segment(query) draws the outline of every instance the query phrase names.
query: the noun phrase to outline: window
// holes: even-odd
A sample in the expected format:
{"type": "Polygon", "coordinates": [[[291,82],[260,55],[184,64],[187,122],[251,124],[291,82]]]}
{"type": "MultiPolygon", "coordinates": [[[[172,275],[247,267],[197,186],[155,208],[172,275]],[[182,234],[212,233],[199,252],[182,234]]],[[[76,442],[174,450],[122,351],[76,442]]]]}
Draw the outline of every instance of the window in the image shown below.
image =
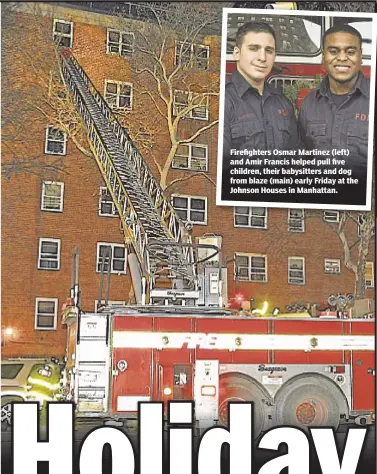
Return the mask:
{"type": "Polygon", "coordinates": [[[35,329],[44,330],[55,330],[56,328],[57,317],[58,299],[56,298],[36,298],[35,317],[35,329]]]}
{"type": "Polygon", "coordinates": [[[190,221],[197,224],[207,224],[207,198],[203,197],[179,196],[172,196],[172,204],[175,210],[180,218],[185,221],[190,221]]]}
{"type": "Polygon", "coordinates": [[[60,246],[61,242],[60,239],[54,239],[40,238],[39,241],[38,269],[51,270],[60,270],[60,246]]]}
{"type": "Polygon", "coordinates": [[[104,96],[110,107],[123,110],[132,110],[133,88],[132,84],[109,80],[105,80],[105,91],[104,96]]]}
{"type": "Polygon", "coordinates": [[[109,29],[107,31],[107,54],[114,54],[127,57],[132,55],[134,51],[134,33],[130,32],[125,32],[109,29]]]}
{"type": "Polygon", "coordinates": [[[234,207],[234,227],[241,227],[260,228],[267,229],[267,208],[261,207],[234,207]]]}
{"type": "Polygon", "coordinates": [[[301,285],[305,284],[305,259],[302,257],[288,257],[288,283],[293,284],[301,285]]]}
{"type": "Polygon", "coordinates": [[[196,171],[208,171],[208,149],[207,145],[202,145],[191,143],[188,144],[183,144],[179,145],[172,162],[172,168],[193,170],[196,171]]]}
{"type": "Polygon", "coordinates": [[[174,115],[177,115],[188,108],[189,108],[188,112],[183,116],[190,118],[201,120],[208,120],[209,104],[209,97],[208,95],[177,90],[175,90],[173,100],[173,111],[174,115]]]}
{"type": "Polygon", "coordinates": [[[339,211],[324,211],[324,215],[323,217],[326,222],[333,223],[338,223],[339,221],[339,211]]]}
{"type": "Polygon", "coordinates": [[[99,211],[99,216],[108,216],[115,217],[119,215],[116,208],[115,204],[113,202],[112,197],[107,187],[100,187],[99,211]]]}
{"type": "Polygon", "coordinates": [[[118,274],[126,274],[126,250],[123,244],[108,243],[101,242],[97,244],[97,272],[101,272],[102,262],[104,267],[104,272],[108,271],[109,258],[110,260],[110,272],[118,274]]]}
{"type": "Polygon", "coordinates": [[[67,141],[66,133],[52,126],[48,126],[46,130],[45,151],[46,154],[61,155],[66,155],[66,139],[67,141]]]}
{"type": "Polygon", "coordinates": [[[366,262],[365,269],[365,287],[368,288],[374,288],[374,263],[372,262],[366,262]]]}
{"type": "Polygon", "coordinates": [[[58,182],[43,182],[42,189],[41,210],[55,212],[62,212],[63,210],[64,183],[58,182]]]}
{"type": "Polygon", "coordinates": [[[56,44],[64,47],[71,48],[73,43],[73,23],[65,20],[54,19],[53,26],[53,39],[56,44]]]}
{"type": "Polygon", "coordinates": [[[295,232],[305,232],[304,210],[302,209],[288,209],[288,231],[295,232]]]}
{"type": "MultiPolygon", "coordinates": [[[[110,300],[108,300],[108,305],[126,305],[126,301],[110,300]]],[[[100,302],[99,300],[95,300],[95,312],[97,312],[99,308],[105,304],[105,301],[103,300],[101,301],[101,305],[99,304],[100,302]]]]}
{"type": "Polygon", "coordinates": [[[324,262],[324,271],[325,273],[336,274],[340,274],[340,259],[325,259],[324,262]]]}
{"type": "Polygon", "coordinates": [[[24,364],[14,363],[16,364],[8,364],[2,363],[1,366],[1,379],[6,379],[10,380],[16,378],[18,374],[24,366],[24,364]]]}
{"type": "Polygon", "coordinates": [[[267,282],[267,255],[243,254],[235,254],[235,279],[247,281],[267,282]]]}
{"type": "Polygon", "coordinates": [[[183,66],[195,67],[194,66],[201,70],[207,70],[209,65],[209,46],[189,43],[185,42],[176,41],[175,46],[175,65],[179,64],[180,61],[183,66]]]}

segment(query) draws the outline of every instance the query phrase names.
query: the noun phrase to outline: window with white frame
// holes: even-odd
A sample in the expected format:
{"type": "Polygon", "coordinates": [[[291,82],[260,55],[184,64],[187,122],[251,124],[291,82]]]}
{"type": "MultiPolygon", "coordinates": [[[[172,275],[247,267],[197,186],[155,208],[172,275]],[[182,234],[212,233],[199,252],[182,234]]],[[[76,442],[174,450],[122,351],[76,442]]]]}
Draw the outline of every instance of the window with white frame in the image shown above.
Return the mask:
{"type": "Polygon", "coordinates": [[[175,46],[175,65],[181,63],[182,66],[196,67],[201,70],[207,70],[209,66],[209,46],[197,44],[186,42],[176,41],[175,46]]]}
{"type": "Polygon", "coordinates": [[[234,208],[234,227],[240,227],[259,228],[266,229],[267,227],[267,208],[263,207],[250,207],[238,206],[234,208]]]}
{"type": "Polygon", "coordinates": [[[180,169],[184,169],[198,171],[208,171],[208,149],[207,145],[198,144],[192,143],[186,144],[180,144],[177,149],[172,162],[172,168],[180,169]]]}
{"type": "Polygon", "coordinates": [[[293,232],[305,232],[305,228],[304,211],[303,209],[288,209],[288,231],[293,232]]]}
{"type": "Polygon", "coordinates": [[[35,329],[42,330],[55,330],[56,328],[57,320],[58,298],[43,298],[37,297],[35,307],[35,329]]]}
{"type": "Polygon", "coordinates": [[[49,270],[60,270],[60,254],[61,240],[59,239],[40,238],[39,241],[38,266],[38,269],[49,270]]]}
{"type": "Polygon", "coordinates": [[[288,257],[288,283],[293,284],[301,285],[305,284],[305,259],[302,257],[288,257]]]}
{"type": "Polygon", "coordinates": [[[62,212],[63,210],[64,183],[60,182],[53,182],[47,181],[42,183],[42,191],[41,206],[41,210],[55,212],[62,212]]]}
{"type": "Polygon", "coordinates": [[[48,126],[46,130],[45,145],[45,154],[62,155],[66,155],[66,144],[67,138],[66,133],[61,130],[57,128],[52,126],[48,126]]]}
{"type": "Polygon", "coordinates": [[[340,260],[341,259],[324,259],[324,271],[325,273],[334,274],[340,274],[341,265],[340,260]]]}
{"type": "Polygon", "coordinates": [[[64,47],[71,48],[73,44],[73,23],[71,22],[59,19],[54,19],[53,24],[53,39],[56,44],[64,47]]]}
{"type": "Polygon", "coordinates": [[[323,219],[327,222],[332,223],[338,223],[339,221],[339,211],[331,211],[325,210],[327,211],[324,211],[323,219]]]}
{"type": "Polygon", "coordinates": [[[209,96],[204,94],[195,93],[178,90],[175,89],[173,99],[173,111],[174,115],[177,115],[183,111],[188,108],[188,112],[184,116],[184,117],[201,120],[208,120],[209,114],[209,96]]]}
{"type": "Polygon", "coordinates": [[[116,207],[112,199],[112,197],[107,187],[100,187],[99,211],[99,215],[102,216],[111,217],[115,217],[119,215],[117,211],[116,207]]]}
{"type": "Polygon", "coordinates": [[[235,279],[247,281],[263,282],[267,282],[267,255],[251,254],[235,254],[235,279]]]}
{"type": "Polygon", "coordinates": [[[126,83],[117,81],[109,80],[105,80],[105,87],[104,96],[110,107],[121,110],[132,110],[133,91],[133,87],[131,83],[126,83]]]}
{"type": "Polygon", "coordinates": [[[368,288],[374,288],[374,262],[366,262],[365,269],[365,287],[368,288]]]}
{"type": "Polygon", "coordinates": [[[179,195],[172,195],[172,204],[179,217],[183,220],[192,222],[196,224],[207,224],[207,197],[185,196],[179,195]]]}
{"type": "Polygon", "coordinates": [[[107,54],[114,54],[119,55],[125,57],[131,56],[134,52],[134,32],[128,32],[120,31],[112,29],[107,29],[107,54]]]}
{"type": "Polygon", "coordinates": [[[96,261],[97,272],[101,272],[102,266],[104,272],[107,272],[109,267],[108,266],[110,261],[110,272],[117,274],[126,274],[126,249],[124,245],[120,244],[113,243],[99,242],[97,245],[97,257],[96,261]]]}
{"type": "MultiPolygon", "coordinates": [[[[126,301],[114,300],[108,300],[107,304],[110,305],[126,305],[126,301]]],[[[99,300],[95,300],[95,312],[97,312],[100,307],[105,305],[105,301],[103,300],[100,302],[99,300]]]]}

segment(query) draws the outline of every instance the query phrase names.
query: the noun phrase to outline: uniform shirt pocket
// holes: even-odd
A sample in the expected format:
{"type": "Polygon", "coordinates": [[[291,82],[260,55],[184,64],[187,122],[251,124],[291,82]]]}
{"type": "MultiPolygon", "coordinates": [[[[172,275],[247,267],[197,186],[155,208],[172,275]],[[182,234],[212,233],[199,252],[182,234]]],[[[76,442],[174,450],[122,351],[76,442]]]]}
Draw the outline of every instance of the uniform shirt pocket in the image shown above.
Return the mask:
{"type": "Polygon", "coordinates": [[[363,123],[349,123],[347,130],[347,147],[350,153],[350,163],[355,162],[359,165],[366,166],[367,156],[368,132],[368,121],[363,123]]]}
{"type": "Polygon", "coordinates": [[[315,148],[322,149],[329,149],[331,145],[331,141],[327,134],[327,123],[316,123],[310,122],[308,125],[306,133],[306,143],[310,143],[310,148],[315,149],[315,148]]]}
{"type": "Polygon", "coordinates": [[[326,123],[310,123],[308,124],[308,128],[307,135],[310,137],[317,137],[326,136],[326,127],[327,129],[326,123]]]}
{"type": "Polygon", "coordinates": [[[291,135],[291,121],[289,120],[282,120],[277,123],[277,128],[279,132],[277,136],[275,132],[274,134],[274,138],[275,148],[282,149],[283,147],[283,149],[288,145],[291,135]]]}
{"type": "Polygon", "coordinates": [[[232,138],[236,139],[242,137],[251,137],[256,134],[264,132],[264,128],[262,122],[259,120],[251,119],[248,121],[242,122],[238,122],[231,125],[231,132],[232,138]]]}
{"type": "Polygon", "coordinates": [[[256,148],[265,149],[266,147],[266,134],[262,120],[255,119],[251,119],[243,122],[237,122],[231,125],[232,147],[238,148],[242,147],[250,149],[256,148]]]}

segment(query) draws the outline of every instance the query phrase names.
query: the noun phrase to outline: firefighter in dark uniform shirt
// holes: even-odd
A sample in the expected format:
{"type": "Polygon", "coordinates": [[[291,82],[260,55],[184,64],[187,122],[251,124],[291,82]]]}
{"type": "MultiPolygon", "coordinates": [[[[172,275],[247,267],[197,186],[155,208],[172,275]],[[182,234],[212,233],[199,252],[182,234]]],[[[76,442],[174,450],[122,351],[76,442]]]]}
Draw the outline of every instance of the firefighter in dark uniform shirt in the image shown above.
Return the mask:
{"type": "MultiPolygon", "coordinates": [[[[370,92],[370,81],[361,73],[362,55],[362,37],[356,29],[348,25],[336,25],[325,32],[323,40],[323,65],[327,73],[319,87],[305,98],[301,106],[299,116],[299,127],[302,140],[306,149],[315,150],[330,150],[331,164],[333,159],[345,160],[345,165],[338,165],[338,167],[352,170],[351,178],[359,180],[357,184],[337,184],[338,194],[331,194],[331,204],[342,204],[365,205],[366,195],[368,136],[370,92]],[[349,154],[343,156],[344,150],[349,154]]],[[[336,175],[330,177],[341,180],[350,176],[338,170],[336,175]]],[[[329,168],[337,168],[333,166],[325,166],[329,168]]]]}
{"type": "MultiPolygon", "coordinates": [[[[247,157],[251,159],[262,158],[273,158],[271,150],[278,149],[283,150],[295,148],[298,141],[298,128],[293,107],[289,100],[277,90],[264,81],[272,69],[275,58],[275,44],[276,38],[274,30],[268,24],[261,22],[249,22],[240,27],[236,35],[236,44],[233,55],[238,64],[225,86],[223,156],[222,199],[231,200],[230,189],[230,160],[241,157],[234,154],[234,150],[262,151],[262,153],[247,157]],[[270,154],[262,154],[265,150],[270,150],[270,154]]],[[[272,197],[272,201],[277,199],[272,197]]]]}

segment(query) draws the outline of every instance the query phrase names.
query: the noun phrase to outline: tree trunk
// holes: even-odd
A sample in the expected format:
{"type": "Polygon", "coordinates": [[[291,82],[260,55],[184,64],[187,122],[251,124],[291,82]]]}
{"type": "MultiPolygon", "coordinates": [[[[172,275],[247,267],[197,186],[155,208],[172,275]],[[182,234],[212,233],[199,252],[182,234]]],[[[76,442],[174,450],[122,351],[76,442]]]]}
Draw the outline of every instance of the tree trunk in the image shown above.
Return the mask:
{"type": "Polygon", "coordinates": [[[171,164],[176,153],[178,147],[178,143],[173,143],[170,150],[167,158],[162,169],[160,179],[160,185],[163,190],[165,190],[168,184],[167,181],[168,175],[171,165],[171,164]]]}

